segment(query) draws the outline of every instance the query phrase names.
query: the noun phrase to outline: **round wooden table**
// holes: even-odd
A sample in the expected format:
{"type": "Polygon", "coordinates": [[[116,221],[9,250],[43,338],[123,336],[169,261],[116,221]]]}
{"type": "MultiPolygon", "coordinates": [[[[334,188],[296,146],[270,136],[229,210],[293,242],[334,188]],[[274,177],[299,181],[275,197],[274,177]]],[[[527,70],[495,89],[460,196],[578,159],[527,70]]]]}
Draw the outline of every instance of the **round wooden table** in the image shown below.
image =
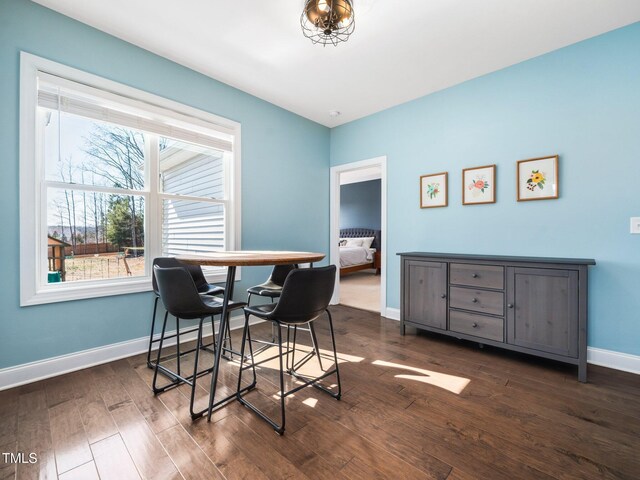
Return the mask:
{"type": "Polygon", "coordinates": [[[309,252],[289,251],[225,251],[196,255],[186,255],[178,256],[177,259],[185,263],[209,266],[257,266],[291,264],[312,263],[323,259],[326,254],[309,252]]]}
{"type": "Polygon", "coordinates": [[[210,422],[212,412],[218,407],[237,397],[236,392],[222,399],[215,401],[218,374],[223,343],[228,321],[228,303],[233,294],[236,266],[260,266],[290,264],[311,263],[319,261],[325,258],[325,254],[321,253],[292,251],[225,251],[194,255],[183,255],[175,257],[180,261],[189,264],[227,267],[227,275],[223,299],[221,319],[219,327],[218,339],[216,345],[209,401],[209,407],[193,415],[193,419],[199,418],[206,414],[210,422]]]}

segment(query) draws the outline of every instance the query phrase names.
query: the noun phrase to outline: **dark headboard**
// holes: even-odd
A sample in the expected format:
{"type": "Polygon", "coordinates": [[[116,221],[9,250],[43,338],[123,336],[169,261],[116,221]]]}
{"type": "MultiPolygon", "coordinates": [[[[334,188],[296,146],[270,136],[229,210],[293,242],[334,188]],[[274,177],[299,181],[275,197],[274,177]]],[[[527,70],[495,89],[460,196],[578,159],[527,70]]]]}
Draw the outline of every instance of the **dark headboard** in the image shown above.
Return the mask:
{"type": "Polygon", "coordinates": [[[374,240],[371,246],[379,251],[381,250],[381,231],[368,228],[345,228],[340,230],[340,238],[353,238],[370,237],[374,237],[374,240]]]}

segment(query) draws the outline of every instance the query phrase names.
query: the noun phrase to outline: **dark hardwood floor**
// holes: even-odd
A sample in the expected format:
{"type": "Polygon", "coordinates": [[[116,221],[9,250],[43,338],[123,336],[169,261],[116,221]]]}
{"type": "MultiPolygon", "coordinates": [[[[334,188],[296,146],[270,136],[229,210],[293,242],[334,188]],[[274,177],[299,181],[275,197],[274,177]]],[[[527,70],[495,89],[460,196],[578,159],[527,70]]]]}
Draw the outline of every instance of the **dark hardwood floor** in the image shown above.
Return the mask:
{"type": "MultiPolygon", "coordinates": [[[[152,376],[141,355],[0,392],[0,452],[37,453],[37,464],[0,462],[0,479],[18,478],[105,479],[151,478],[156,479],[280,479],[284,478],[335,479],[550,479],[640,479],[640,376],[590,366],[588,384],[579,384],[573,367],[431,335],[400,337],[398,323],[364,311],[339,306],[333,307],[343,386],[343,399],[339,402],[314,388],[305,388],[287,400],[287,431],[282,437],[236,401],[214,414],[211,422],[190,420],[188,413],[188,388],[183,386],[154,397],[149,388],[152,376]]],[[[251,400],[275,412],[277,373],[268,363],[259,370],[258,389],[250,393],[251,400]]],[[[227,393],[235,386],[237,367],[226,363],[220,375],[227,393]]],[[[326,321],[317,321],[320,346],[329,347],[326,321]]],[[[198,394],[199,407],[207,400],[208,382],[203,377],[198,394]]],[[[270,327],[261,324],[251,331],[267,337],[270,327]]],[[[207,353],[203,361],[212,362],[207,353]]]]}

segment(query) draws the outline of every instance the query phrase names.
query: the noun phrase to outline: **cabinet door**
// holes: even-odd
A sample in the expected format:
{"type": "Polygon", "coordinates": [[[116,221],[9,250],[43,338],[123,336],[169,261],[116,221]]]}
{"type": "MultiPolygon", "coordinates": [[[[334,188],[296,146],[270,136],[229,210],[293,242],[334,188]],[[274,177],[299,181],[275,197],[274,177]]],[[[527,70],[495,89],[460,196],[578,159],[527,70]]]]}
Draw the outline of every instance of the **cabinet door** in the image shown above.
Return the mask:
{"type": "Polygon", "coordinates": [[[415,323],[444,330],[447,328],[447,263],[406,260],[405,269],[405,281],[404,298],[405,320],[415,323]]]}
{"type": "Polygon", "coordinates": [[[507,343],[537,350],[577,358],[578,352],[578,271],[553,269],[519,268],[508,268],[507,303],[507,343]]]}

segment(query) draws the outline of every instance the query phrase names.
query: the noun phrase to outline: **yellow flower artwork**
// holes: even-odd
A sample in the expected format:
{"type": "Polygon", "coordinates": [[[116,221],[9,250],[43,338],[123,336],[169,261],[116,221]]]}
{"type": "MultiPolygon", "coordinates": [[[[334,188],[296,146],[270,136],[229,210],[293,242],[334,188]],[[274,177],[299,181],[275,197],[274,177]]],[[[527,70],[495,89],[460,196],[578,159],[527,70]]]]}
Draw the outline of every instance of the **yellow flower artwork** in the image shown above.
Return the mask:
{"type": "Polygon", "coordinates": [[[558,166],[559,158],[556,154],[555,156],[545,157],[523,160],[517,162],[518,183],[517,188],[517,201],[552,199],[558,198],[558,166]]]}

